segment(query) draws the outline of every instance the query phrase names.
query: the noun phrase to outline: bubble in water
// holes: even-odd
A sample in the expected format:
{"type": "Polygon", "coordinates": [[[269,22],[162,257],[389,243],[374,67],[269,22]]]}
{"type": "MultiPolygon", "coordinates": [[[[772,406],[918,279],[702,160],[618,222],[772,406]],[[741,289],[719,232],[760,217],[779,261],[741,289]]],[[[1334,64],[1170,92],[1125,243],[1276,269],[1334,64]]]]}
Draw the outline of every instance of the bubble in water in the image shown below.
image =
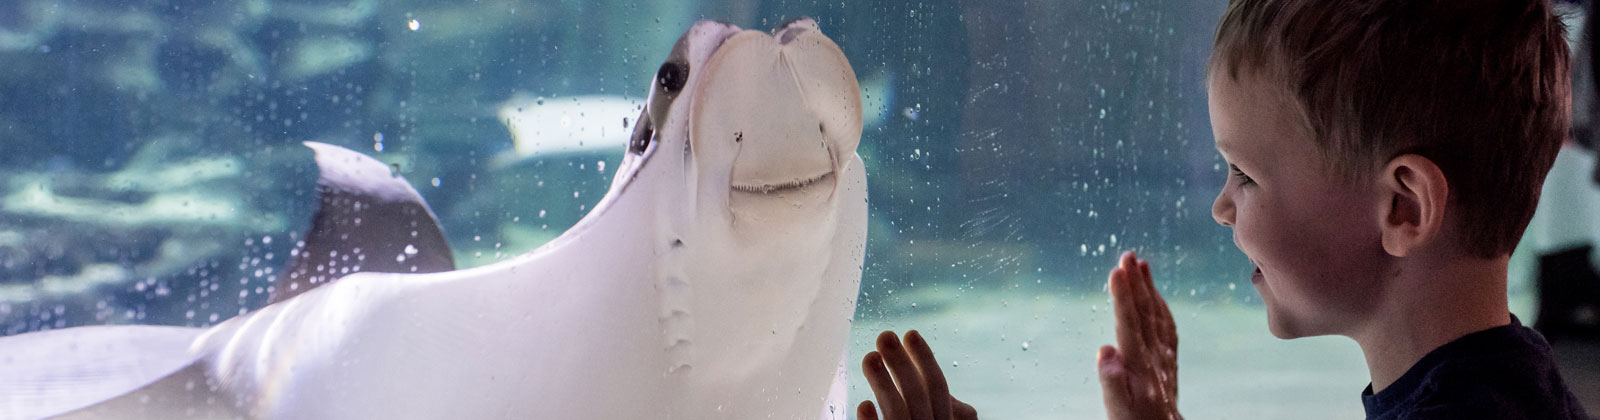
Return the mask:
{"type": "Polygon", "coordinates": [[[420,20],[413,19],[408,22],[408,28],[413,31],[416,31],[420,29],[420,20]]]}
{"type": "Polygon", "coordinates": [[[407,256],[411,256],[415,255],[419,252],[417,248],[410,244],[405,247],[404,251],[407,256]]]}

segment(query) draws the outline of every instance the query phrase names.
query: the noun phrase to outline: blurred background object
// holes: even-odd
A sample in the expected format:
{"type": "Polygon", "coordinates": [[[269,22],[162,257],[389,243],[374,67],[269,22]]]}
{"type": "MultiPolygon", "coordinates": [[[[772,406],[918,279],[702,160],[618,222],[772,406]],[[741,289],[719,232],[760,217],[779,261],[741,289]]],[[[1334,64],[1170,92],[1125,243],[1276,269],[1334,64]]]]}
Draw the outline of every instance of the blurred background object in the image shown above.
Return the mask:
{"type": "Polygon", "coordinates": [[[1570,141],[1564,144],[1546,181],[1537,213],[1515,257],[1527,263],[1521,266],[1534,277],[1537,316],[1533,325],[1549,339],[1570,388],[1583,402],[1590,413],[1600,412],[1600,270],[1600,251],[1595,248],[1600,242],[1600,167],[1596,166],[1596,151],[1600,149],[1600,113],[1600,84],[1596,84],[1596,41],[1600,39],[1600,26],[1590,21],[1597,9],[1594,1],[1565,1],[1558,4],[1566,14],[1572,52],[1573,126],[1570,141]]]}

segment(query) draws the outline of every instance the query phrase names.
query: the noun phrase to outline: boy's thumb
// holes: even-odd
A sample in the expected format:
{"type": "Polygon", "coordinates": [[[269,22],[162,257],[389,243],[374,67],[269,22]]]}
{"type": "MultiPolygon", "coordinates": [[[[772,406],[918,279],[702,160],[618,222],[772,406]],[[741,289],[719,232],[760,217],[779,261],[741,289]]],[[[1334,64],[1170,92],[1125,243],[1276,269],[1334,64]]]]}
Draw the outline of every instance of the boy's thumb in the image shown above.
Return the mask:
{"type": "Polygon", "coordinates": [[[1113,419],[1128,418],[1130,405],[1128,389],[1128,377],[1127,372],[1119,353],[1114,346],[1107,345],[1101,347],[1097,356],[1098,371],[1108,418],[1113,419]]]}

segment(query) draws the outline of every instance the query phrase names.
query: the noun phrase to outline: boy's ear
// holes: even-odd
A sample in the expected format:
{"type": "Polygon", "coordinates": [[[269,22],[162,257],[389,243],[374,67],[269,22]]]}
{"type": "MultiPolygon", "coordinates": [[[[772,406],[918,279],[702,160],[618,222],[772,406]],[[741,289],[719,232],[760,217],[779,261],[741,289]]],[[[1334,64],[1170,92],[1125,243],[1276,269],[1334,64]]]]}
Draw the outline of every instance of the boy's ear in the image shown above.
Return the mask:
{"type": "Polygon", "coordinates": [[[1396,257],[1404,257],[1427,245],[1439,236],[1443,230],[1448,199],[1449,187],[1442,170],[1431,160],[1416,154],[1405,154],[1390,160],[1379,175],[1378,186],[1385,199],[1381,204],[1380,217],[1383,248],[1387,253],[1396,257]]]}

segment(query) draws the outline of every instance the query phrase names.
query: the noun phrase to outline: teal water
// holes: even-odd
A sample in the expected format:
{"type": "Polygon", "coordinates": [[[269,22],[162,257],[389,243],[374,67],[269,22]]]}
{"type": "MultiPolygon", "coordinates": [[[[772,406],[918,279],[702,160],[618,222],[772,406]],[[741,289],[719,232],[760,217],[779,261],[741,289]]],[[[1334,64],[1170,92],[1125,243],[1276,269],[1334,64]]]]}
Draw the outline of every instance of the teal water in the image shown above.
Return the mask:
{"type": "MultiPolygon", "coordinates": [[[[202,325],[263,303],[261,292],[307,226],[315,171],[299,141],[323,141],[374,154],[416,185],[440,217],[463,265],[479,265],[533,248],[573,224],[605,193],[621,151],[593,146],[517,158],[505,108],[603,114],[596,96],[636,102],[679,33],[701,17],[763,29],[797,16],[813,16],[849,57],[864,88],[867,122],[860,151],[869,168],[872,221],[862,314],[894,310],[887,291],[920,284],[984,290],[1012,283],[1046,284],[1067,295],[1095,288],[1104,262],[1123,249],[1140,249],[1161,267],[1180,267],[1192,277],[1167,285],[1202,299],[1247,300],[1250,294],[1228,289],[1222,275],[1246,270],[1226,231],[1210,222],[1209,201],[1223,175],[1209,139],[1202,84],[1207,38],[1220,7],[1163,2],[1092,1],[1039,4],[760,2],[538,2],[478,1],[459,5],[361,0],[267,0],[237,4],[203,1],[18,0],[0,8],[0,52],[9,64],[0,79],[0,134],[5,140],[0,169],[6,176],[0,286],[22,286],[45,279],[92,286],[94,293],[59,293],[47,300],[16,287],[0,313],[0,333],[115,321],[202,325]]],[[[581,120],[536,123],[585,125],[581,120]]]]}
{"type": "MultiPolygon", "coordinates": [[[[621,158],[621,148],[587,147],[518,158],[503,113],[509,103],[599,113],[593,95],[638,99],[678,34],[702,17],[762,30],[798,16],[813,16],[848,55],[865,90],[867,121],[860,152],[869,170],[871,225],[854,341],[857,355],[879,329],[923,329],[949,365],[954,390],[990,418],[1096,418],[1101,416],[1092,349],[1111,340],[1103,278],[1118,252],[1132,248],[1153,261],[1159,287],[1173,300],[1184,342],[1182,402],[1193,418],[1351,418],[1366,374],[1352,343],[1337,338],[1282,342],[1271,338],[1248,278],[1248,264],[1208,212],[1224,176],[1206,118],[1203,76],[1212,29],[1225,2],[1089,0],[1001,2],[650,1],[471,1],[447,6],[418,0],[261,0],[246,2],[187,0],[13,0],[0,6],[0,160],[0,335],[84,325],[132,323],[205,326],[261,306],[273,279],[309,223],[316,173],[300,141],[322,141],[360,150],[394,165],[433,205],[462,265],[475,267],[535,248],[570,226],[602,197],[621,158]]],[[[852,399],[869,395],[857,376],[852,399]]]]}

